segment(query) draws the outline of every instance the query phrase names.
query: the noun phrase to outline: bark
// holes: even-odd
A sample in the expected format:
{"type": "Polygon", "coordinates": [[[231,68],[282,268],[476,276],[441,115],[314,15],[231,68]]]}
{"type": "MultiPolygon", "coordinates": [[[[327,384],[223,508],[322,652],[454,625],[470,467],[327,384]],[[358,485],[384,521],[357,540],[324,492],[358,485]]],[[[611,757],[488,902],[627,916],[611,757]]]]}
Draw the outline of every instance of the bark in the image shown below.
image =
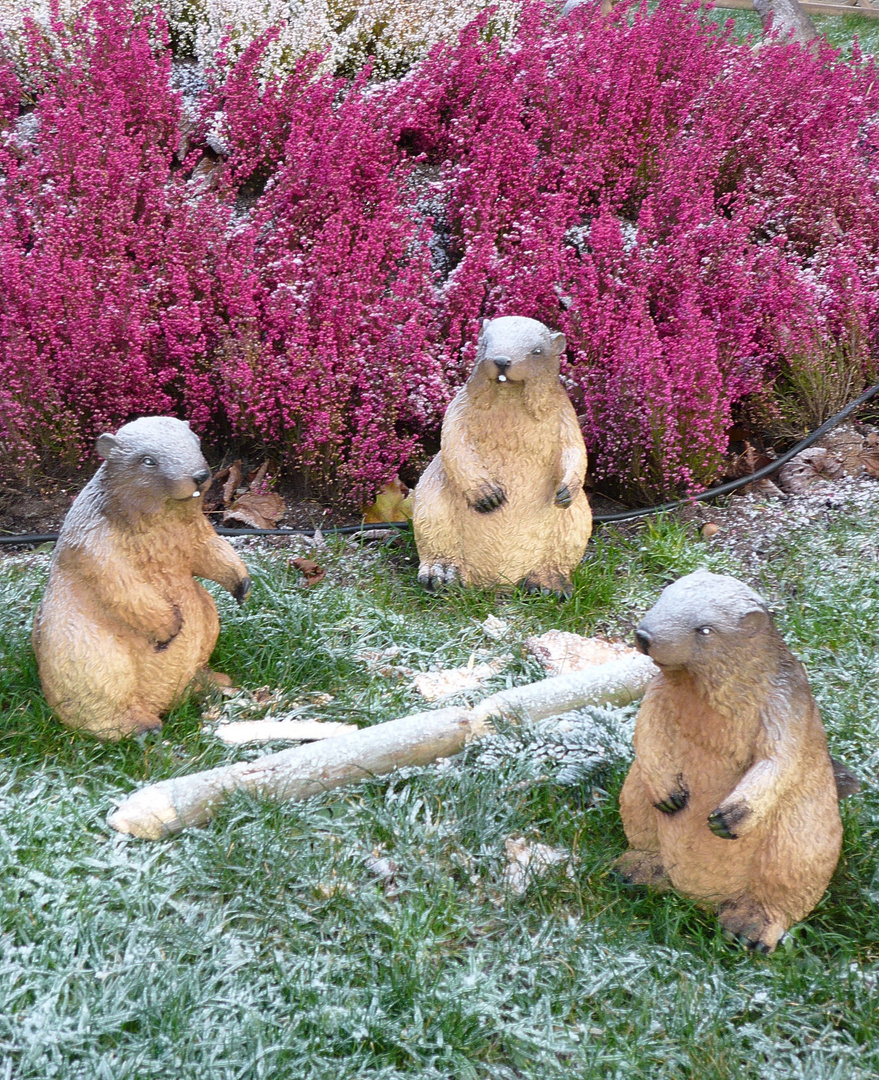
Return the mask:
{"type": "Polygon", "coordinates": [[[110,826],[121,832],[156,840],[209,821],[229,794],[239,789],[272,799],[293,801],[392,772],[401,766],[424,765],[459,752],[467,743],[491,732],[494,718],[540,720],[589,705],[624,705],[640,698],[656,669],[648,657],[638,656],[615,661],[587,670],[496,693],[471,708],[455,707],[417,713],[314,744],[294,747],[250,762],[242,762],[149,785],[127,798],[109,818],[110,826]]]}
{"type": "Polygon", "coordinates": [[[813,22],[797,0],[754,0],[754,8],[760,16],[763,32],[766,37],[789,40],[805,45],[820,36],[813,22]]]}

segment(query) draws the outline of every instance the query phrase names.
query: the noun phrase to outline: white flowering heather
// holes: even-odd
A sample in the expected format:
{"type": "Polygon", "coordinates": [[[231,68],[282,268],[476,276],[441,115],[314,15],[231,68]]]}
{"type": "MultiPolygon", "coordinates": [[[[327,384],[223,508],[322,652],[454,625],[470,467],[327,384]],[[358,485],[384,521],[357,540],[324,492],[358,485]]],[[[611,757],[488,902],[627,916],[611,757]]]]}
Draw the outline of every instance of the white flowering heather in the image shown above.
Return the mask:
{"type": "Polygon", "coordinates": [[[441,41],[450,41],[483,10],[490,5],[496,8],[491,21],[491,30],[506,38],[513,29],[520,4],[513,0],[433,0],[362,0],[350,4],[351,16],[338,30],[337,43],[338,63],[350,70],[360,67],[369,55],[374,57],[376,73],[380,76],[399,74],[426,55],[432,46],[441,41]]]}
{"type": "MultiPolygon", "coordinates": [[[[229,58],[234,60],[258,36],[273,27],[280,27],[280,34],[267,50],[264,77],[287,68],[309,50],[327,53],[327,67],[352,73],[373,56],[375,74],[381,78],[401,74],[439,42],[453,40],[465,25],[491,4],[491,0],[304,0],[159,0],[158,4],[168,21],[172,46],[177,54],[194,55],[206,67],[211,67],[223,43],[229,58]]],[[[24,59],[23,31],[25,15],[29,14],[49,31],[51,0],[0,0],[0,31],[10,43],[20,64],[24,59]]],[[[507,37],[514,27],[521,0],[498,0],[490,25],[491,32],[507,37]]],[[[82,10],[87,0],[60,0],[60,16],[66,25],[82,10]]],[[[139,11],[154,7],[149,0],[141,0],[134,5],[139,11]]]]}
{"type": "MultiPolygon", "coordinates": [[[[267,49],[265,77],[287,66],[308,51],[327,51],[331,62],[335,60],[334,35],[329,16],[327,3],[322,0],[198,0],[204,12],[199,16],[195,32],[195,54],[204,66],[211,67],[218,51],[227,40],[225,52],[233,60],[255,39],[272,27],[280,27],[280,33],[267,49]]],[[[186,0],[164,0],[163,5],[171,18],[171,7],[188,7],[186,0]]]]}

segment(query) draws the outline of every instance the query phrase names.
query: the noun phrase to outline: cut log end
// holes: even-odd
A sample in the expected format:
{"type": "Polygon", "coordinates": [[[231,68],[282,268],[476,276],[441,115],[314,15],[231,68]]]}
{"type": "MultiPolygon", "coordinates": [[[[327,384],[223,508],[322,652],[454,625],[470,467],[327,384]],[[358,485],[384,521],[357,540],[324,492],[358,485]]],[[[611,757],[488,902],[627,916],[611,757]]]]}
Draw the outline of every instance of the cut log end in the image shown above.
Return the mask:
{"type": "Polygon", "coordinates": [[[186,826],[180,818],[168,794],[158,785],[152,785],[142,789],[126,799],[108,819],[108,824],[118,832],[144,839],[155,840],[162,839],[182,831],[186,826]]]}

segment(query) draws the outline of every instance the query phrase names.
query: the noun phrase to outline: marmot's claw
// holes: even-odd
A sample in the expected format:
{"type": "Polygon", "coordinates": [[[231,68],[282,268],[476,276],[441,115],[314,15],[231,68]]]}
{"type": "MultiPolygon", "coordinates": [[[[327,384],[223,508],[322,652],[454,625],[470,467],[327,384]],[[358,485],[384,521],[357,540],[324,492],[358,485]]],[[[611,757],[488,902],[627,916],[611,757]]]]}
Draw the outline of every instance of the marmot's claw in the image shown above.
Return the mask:
{"type": "Polygon", "coordinates": [[[241,606],[249,597],[252,590],[252,580],[248,577],[244,577],[238,584],[232,592],[233,597],[241,606]]]}
{"type": "Polygon", "coordinates": [[[506,501],[506,494],[501,487],[492,487],[487,489],[485,494],[482,495],[472,503],[473,508],[478,512],[483,514],[490,513],[502,506],[506,501]]]}
{"type": "Polygon", "coordinates": [[[558,490],[555,496],[555,504],[562,508],[567,508],[571,505],[572,499],[572,494],[567,484],[563,484],[558,490]]]}
{"type": "Polygon", "coordinates": [[[456,566],[442,563],[422,563],[419,569],[418,576],[419,584],[429,592],[435,592],[445,587],[451,586],[459,581],[459,573],[456,566]]]}
{"type": "Polygon", "coordinates": [[[175,604],[172,606],[176,627],[170,635],[166,639],[155,642],[155,651],[164,651],[179,634],[183,627],[183,619],[182,614],[178,606],[175,604]]]}
{"type": "Polygon", "coordinates": [[[523,580],[520,584],[527,595],[539,595],[547,597],[554,597],[560,600],[570,600],[573,594],[573,586],[571,582],[558,574],[548,582],[542,582],[530,577],[523,580]]]}
{"type": "Polygon", "coordinates": [[[687,805],[689,798],[689,792],[685,789],[681,788],[671,793],[663,800],[654,804],[657,809],[666,814],[673,814],[681,810],[687,805]]]}
{"type": "Polygon", "coordinates": [[[722,812],[718,808],[708,816],[707,822],[709,829],[720,838],[728,840],[735,840],[738,836],[730,830],[730,823],[722,812]]]}

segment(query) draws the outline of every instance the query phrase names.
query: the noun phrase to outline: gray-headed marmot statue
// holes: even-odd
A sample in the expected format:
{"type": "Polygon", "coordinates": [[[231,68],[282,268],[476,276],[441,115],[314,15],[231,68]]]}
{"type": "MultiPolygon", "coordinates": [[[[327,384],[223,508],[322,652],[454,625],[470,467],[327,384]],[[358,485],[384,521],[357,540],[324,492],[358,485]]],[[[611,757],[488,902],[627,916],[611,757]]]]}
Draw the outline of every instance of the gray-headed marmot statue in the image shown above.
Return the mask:
{"type": "Polygon", "coordinates": [[[587,464],[586,450],[574,409],[560,381],[560,357],[565,347],[565,336],[528,317],[503,317],[484,321],[474,370],[445,413],[441,436],[441,448],[420,479],[414,494],[413,525],[420,563],[418,581],[430,591],[459,580],[469,585],[522,585],[527,590],[571,596],[571,573],[582,558],[591,532],[591,512],[583,487],[587,464]]]}
{"type": "Polygon", "coordinates": [[[778,633],[759,594],[734,578],[698,571],[668,586],[637,628],[636,643],[660,668],[640,706],[634,734],[635,758],[620,795],[620,810],[630,849],[614,866],[629,881],[661,888],[670,885],[683,894],[717,907],[722,928],[739,942],[763,952],[771,952],[788,927],[811,911],[826,889],[839,857],[842,833],[834,772],[821,719],[804,671],[778,633]]]}
{"type": "Polygon", "coordinates": [[[65,520],[53,556],[47,587],[35,616],[32,638],[44,692],[50,706],[66,725],[112,740],[162,726],[160,718],[182,695],[197,673],[211,678],[207,666],[220,630],[215,602],[193,576],[217,581],[242,603],[251,589],[246,567],[228,542],[217,536],[203,512],[201,497],[212,479],[197,438],[186,423],[170,417],[147,417],[122,426],[115,435],[102,434],[96,444],[104,463],[76,499],[65,520]]]}

